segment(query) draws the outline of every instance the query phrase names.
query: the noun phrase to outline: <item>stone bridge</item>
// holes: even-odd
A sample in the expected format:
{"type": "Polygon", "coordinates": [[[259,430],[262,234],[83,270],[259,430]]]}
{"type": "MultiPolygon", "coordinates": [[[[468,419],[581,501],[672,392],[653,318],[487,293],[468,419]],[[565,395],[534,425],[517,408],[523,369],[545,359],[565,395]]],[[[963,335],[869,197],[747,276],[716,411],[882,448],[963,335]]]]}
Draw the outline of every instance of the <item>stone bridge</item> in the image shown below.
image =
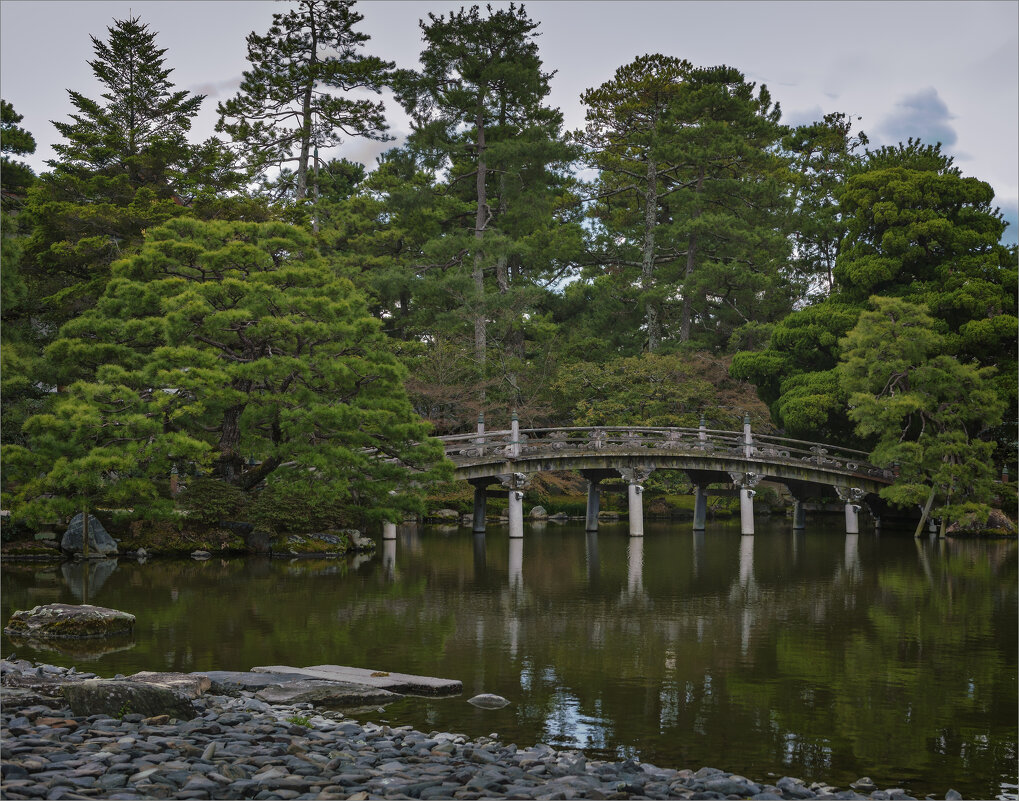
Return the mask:
{"type": "Polygon", "coordinates": [[[692,481],[695,493],[694,530],[704,530],[708,495],[740,495],[742,532],[753,534],[753,490],[762,479],[786,484],[794,498],[793,529],[804,528],[803,501],[833,488],[845,504],[847,533],[857,533],[859,504],[867,497],[877,512],[877,491],[892,482],[894,473],[867,463],[867,453],[831,445],[752,433],[748,417],[742,431],[710,430],[702,422],[699,428],[665,427],[575,427],[520,429],[514,413],[511,430],[486,431],[481,417],[475,433],[440,437],[448,458],[455,464],[455,476],[475,485],[473,531],[484,532],[487,497],[507,495],[510,537],[523,536],[522,500],[531,475],[541,471],[577,470],[588,480],[587,531],[597,530],[601,492],[625,491],[628,497],[630,536],[643,535],[642,484],[654,469],[684,470],[692,481]],[[602,485],[603,480],[622,477],[624,485],[602,485]],[[730,489],[708,489],[708,484],[732,484],[730,489]]]}

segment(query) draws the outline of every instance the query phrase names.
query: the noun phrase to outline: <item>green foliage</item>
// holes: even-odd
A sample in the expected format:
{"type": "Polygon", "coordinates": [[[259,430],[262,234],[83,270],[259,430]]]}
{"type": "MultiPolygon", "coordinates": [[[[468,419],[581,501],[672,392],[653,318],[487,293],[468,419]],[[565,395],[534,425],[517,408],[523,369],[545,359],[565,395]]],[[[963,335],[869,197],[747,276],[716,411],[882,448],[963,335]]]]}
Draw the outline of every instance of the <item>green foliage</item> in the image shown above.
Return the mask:
{"type": "Polygon", "coordinates": [[[994,444],[981,437],[1000,420],[1004,406],[990,382],[993,369],[962,362],[945,352],[947,343],[924,308],[904,301],[876,296],[871,299],[872,311],[864,312],[842,344],[841,382],[849,397],[851,418],[859,435],[877,440],[871,458],[878,466],[898,466],[895,484],[881,491],[882,496],[901,505],[922,504],[933,488],[939,500],[940,516],[953,520],[984,507],[992,499],[994,471],[990,462],[994,444]]]}
{"type": "Polygon", "coordinates": [[[377,322],[368,315],[364,300],[347,280],[335,276],[306,232],[280,223],[227,223],[178,219],[151,231],[138,254],[115,264],[114,277],[96,307],[66,325],[46,356],[67,370],[93,371],[134,388],[149,414],[163,426],[162,438],[181,436],[198,438],[215,454],[214,469],[216,476],[248,492],[284,466],[290,473],[314,472],[317,487],[339,502],[364,506],[378,517],[420,507],[419,481],[445,474],[441,445],[427,438],[427,427],[414,415],[402,386],[406,372],[388,349],[377,322]]]}
{"type": "Polygon", "coordinates": [[[0,189],[2,189],[2,208],[5,212],[14,205],[19,205],[27,189],[35,179],[33,171],[25,164],[9,157],[13,155],[27,155],[35,152],[36,142],[32,134],[18,125],[24,117],[17,113],[9,102],[0,99],[0,151],[2,158],[0,165],[0,189]]]}
{"type": "Polygon", "coordinates": [[[312,532],[352,525],[357,522],[331,492],[327,482],[289,476],[277,477],[256,493],[247,515],[250,522],[275,534],[312,532]]]}
{"type": "Polygon", "coordinates": [[[564,366],[552,388],[559,418],[580,426],[613,425],[677,426],[696,427],[702,415],[706,417],[709,428],[741,428],[744,414],[750,414],[756,427],[767,426],[768,418],[766,409],[755,396],[751,388],[730,378],[725,361],[704,353],[682,354],[646,354],[613,360],[603,364],[580,362],[564,366]]]}
{"type": "Polygon", "coordinates": [[[56,396],[46,412],[29,417],[24,426],[27,445],[5,445],[3,449],[6,489],[3,502],[15,517],[34,523],[56,519],[104,506],[138,505],[150,516],[170,511],[168,499],[158,497],[154,479],[168,474],[174,458],[201,463],[207,456],[207,446],[181,433],[164,433],[162,420],[136,391],[126,385],[110,381],[106,383],[77,382],[56,396]]]}
{"type": "Polygon", "coordinates": [[[578,210],[570,192],[573,182],[566,169],[575,152],[561,138],[562,113],[545,105],[551,74],[544,72],[538,53],[536,27],[520,5],[502,9],[487,8],[487,16],[476,6],[423,20],[422,71],[400,73],[396,82],[397,96],[415,123],[407,146],[420,168],[432,175],[435,189],[418,202],[438,204],[442,223],[422,249],[424,258],[417,262],[419,296],[432,307],[430,336],[452,343],[455,348],[472,347],[477,393],[481,402],[491,385],[494,404],[522,407],[539,382],[544,365],[527,322],[547,293],[547,284],[564,275],[581,244],[578,210]]]}
{"type": "Polygon", "coordinates": [[[369,37],[353,29],[364,17],[353,10],[354,0],[299,0],[297,10],[273,14],[271,27],[264,36],[252,32],[247,38],[247,57],[251,67],[244,72],[239,94],[216,107],[220,117],[216,130],[227,133],[240,148],[253,173],[264,176],[266,170],[296,163],[296,172],[283,172],[276,188],[292,189],[291,197],[300,202],[308,195],[308,171],[312,149],[317,162],[317,149],[337,146],[345,136],[359,136],[383,141],[387,139],[383,103],[350,97],[352,90],[380,92],[394,64],[358,52],[369,37]]]}
{"type": "Polygon", "coordinates": [[[244,507],[245,497],[239,488],[234,485],[208,477],[195,477],[187,480],[187,486],[177,499],[178,504],[187,511],[189,520],[194,520],[201,523],[213,525],[223,520],[235,519],[244,507]]]}
{"type": "Polygon", "coordinates": [[[586,128],[575,136],[586,148],[588,165],[600,171],[590,214],[597,222],[592,276],[606,272],[612,277],[613,289],[628,304],[636,303],[643,312],[647,351],[656,352],[668,339],[695,340],[700,346],[721,350],[740,326],[776,319],[790,310],[792,298],[779,272],[788,248],[777,219],[785,204],[777,177],[780,163],[772,151],[780,136],[779,113],[765,86],[756,91],[738,70],[725,66],[702,68],[663,55],[648,55],[618,69],[612,79],[581,96],[588,108],[586,128]]]}

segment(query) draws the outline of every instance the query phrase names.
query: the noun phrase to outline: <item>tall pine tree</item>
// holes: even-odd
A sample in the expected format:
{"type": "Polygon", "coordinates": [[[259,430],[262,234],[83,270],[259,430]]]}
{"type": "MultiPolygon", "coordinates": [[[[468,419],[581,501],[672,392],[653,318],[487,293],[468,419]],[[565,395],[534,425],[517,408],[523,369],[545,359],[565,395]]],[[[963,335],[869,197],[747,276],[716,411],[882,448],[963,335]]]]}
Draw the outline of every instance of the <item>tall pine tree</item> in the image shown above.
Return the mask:
{"type": "Polygon", "coordinates": [[[309,172],[318,149],[339,145],[345,136],[357,136],[384,141],[388,138],[383,103],[347,96],[354,90],[380,91],[387,82],[394,64],[359,52],[369,37],[353,29],[364,17],[353,10],[354,0],[298,0],[296,10],[274,14],[269,31],[263,35],[252,32],[247,38],[247,58],[252,68],[244,72],[239,94],[217,107],[220,118],[216,130],[229,134],[239,146],[245,160],[256,173],[264,175],[266,169],[286,170],[294,164],[293,198],[299,202],[309,195],[309,172]]]}

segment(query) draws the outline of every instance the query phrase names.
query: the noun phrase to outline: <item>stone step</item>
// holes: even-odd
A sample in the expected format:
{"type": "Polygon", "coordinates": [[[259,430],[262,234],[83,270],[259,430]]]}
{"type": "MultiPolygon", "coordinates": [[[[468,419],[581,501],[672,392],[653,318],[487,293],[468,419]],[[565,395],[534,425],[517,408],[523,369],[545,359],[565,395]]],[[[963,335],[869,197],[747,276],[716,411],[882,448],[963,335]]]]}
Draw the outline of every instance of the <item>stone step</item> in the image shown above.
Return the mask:
{"type": "Polygon", "coordinates": [[[445,696],[461,694],[463,690],[462,682],[453,680],[334,665],[320,665],[303,668],[276,665],[251,667],[252,673],[276,673],[297,674],[310,678],[361,684],[397,693],[424,696],[445,696]]]}

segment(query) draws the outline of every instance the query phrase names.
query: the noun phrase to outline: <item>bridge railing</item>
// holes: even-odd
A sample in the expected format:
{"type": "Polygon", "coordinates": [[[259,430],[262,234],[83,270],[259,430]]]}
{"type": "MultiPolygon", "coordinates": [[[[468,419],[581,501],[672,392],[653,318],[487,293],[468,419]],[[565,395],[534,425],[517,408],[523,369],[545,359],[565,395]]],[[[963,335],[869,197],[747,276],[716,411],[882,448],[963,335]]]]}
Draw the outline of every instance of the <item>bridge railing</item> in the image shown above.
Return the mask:
{"type": "Polygon", "coordinates": [[[516,443],[509,429],[439,437],[444,442],[447,457],[456,463],[485,459],[511,459],[517,452],[522,458],[541,455],[567,455],[571,453],[652,451],[658,453],[691,453],[795,464],[806,464],[880,478],[892,478],[892,473],[869,463],[865,452],[831,445],[775,436],[752,434],[748,443],[745,432],[687,427],[671,427],[595,426],[520,429],[516,443]]]}

